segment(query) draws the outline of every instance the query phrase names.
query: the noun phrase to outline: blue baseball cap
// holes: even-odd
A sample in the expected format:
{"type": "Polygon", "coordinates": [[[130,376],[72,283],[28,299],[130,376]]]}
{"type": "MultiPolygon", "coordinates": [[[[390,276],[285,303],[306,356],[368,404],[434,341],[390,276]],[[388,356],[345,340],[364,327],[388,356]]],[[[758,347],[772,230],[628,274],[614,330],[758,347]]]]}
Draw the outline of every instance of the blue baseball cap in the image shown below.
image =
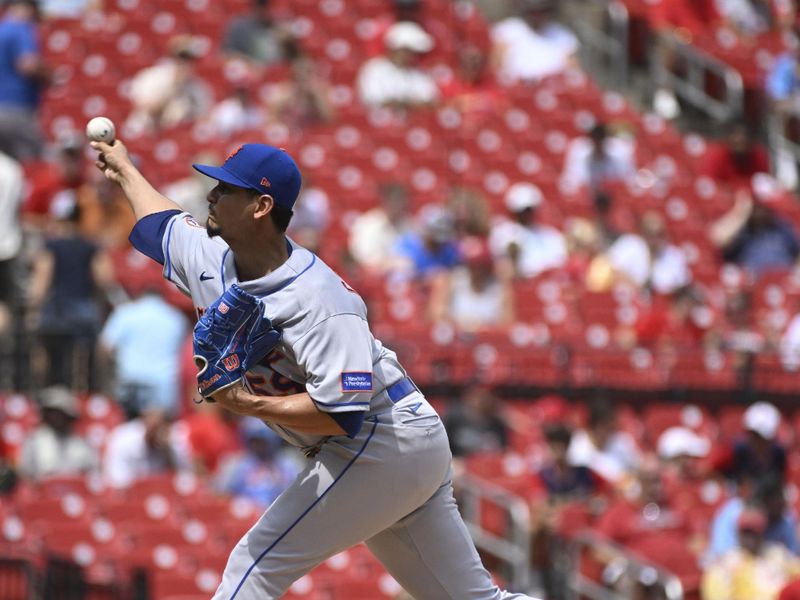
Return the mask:
{"type": "Polygon", "coordinates": [[[275,204],[291,210],[297,198],[302,182],[300,171],[293,159],[284,150],[264,144],[253,143],[240,146],[231,153],[222,166],[192,164],[194,169],[211,178],[232,185],[253,190],[262,194],[269,194],[274,199],[275,204]]]}

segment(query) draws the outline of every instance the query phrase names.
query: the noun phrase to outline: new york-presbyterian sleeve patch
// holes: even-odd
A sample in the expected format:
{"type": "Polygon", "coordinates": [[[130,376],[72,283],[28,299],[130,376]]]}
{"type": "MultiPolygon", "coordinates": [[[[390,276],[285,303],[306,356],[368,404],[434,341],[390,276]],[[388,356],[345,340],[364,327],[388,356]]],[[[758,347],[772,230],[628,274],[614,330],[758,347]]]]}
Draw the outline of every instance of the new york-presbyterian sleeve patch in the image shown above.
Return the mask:
{"type": "Polygon", "coordinates": [[[373,389],[372,372],[341,372],[341,386],[342,392],[371,392],[373,389]]]}

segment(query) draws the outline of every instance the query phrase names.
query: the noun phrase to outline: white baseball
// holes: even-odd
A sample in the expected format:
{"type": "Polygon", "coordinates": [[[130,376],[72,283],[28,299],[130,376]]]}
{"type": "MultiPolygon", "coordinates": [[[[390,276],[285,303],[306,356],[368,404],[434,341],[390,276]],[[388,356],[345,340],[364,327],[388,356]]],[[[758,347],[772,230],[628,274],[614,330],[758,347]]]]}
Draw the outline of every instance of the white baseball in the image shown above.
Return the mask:
{"type": "Polygon", "coordinates": [[[114,124],[109,118],[100,116],[93,118],[87,123],[86,130],[87,138],[92,141],[100,141],[111,144],[115,139],[115,128],[114,124]]]}

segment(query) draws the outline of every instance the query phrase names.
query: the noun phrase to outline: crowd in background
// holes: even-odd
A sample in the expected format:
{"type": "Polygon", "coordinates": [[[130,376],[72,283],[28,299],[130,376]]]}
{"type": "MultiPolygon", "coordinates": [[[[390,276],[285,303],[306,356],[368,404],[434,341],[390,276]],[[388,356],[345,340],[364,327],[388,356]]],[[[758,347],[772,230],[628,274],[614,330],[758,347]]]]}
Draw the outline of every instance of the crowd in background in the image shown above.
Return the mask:
{"type": "MultiPolygon", "coordinates": [[[[165,471],[191,470],[206,475],[217,489],[267,506],[298,471],[298,461],[262,423],[235,419],[209,403],[192,407],[194,375],[189,343],[194,307],[160,281],[160,271],[127,245],[132,215],[121,192],[96,172],[81,132],[61,131],[51,139],[39,129],[39,112],[57,66],[44,62],[36,32],[40,19],[77,17],[103,7],[94,3],[9,0],[0,21],[0,389],[34,391],[42,420],[14,456],[4,456],[21,478],[34,481],[54,475],[98,472],[110,486],[123,488],[138,478],[165,471]],[[109,433],[102,456],[73,427],[79,415],[77,393],[105,393],[122,407],[126,419],[109,433]]],[[[343,263],[357,276],[418,285],[427,292],[419,319],[467,332],[509,328],[521,314],[515,283],[558,271],[589,292],[629,291],[638,301],[638,316],[611,332],[614,347],[685,348],[780,352],[784,365],[800,365],[800,313],[779,324],[755,321],[746,292],[737,291],[715,302],[697,282],[686,249],[674,240],[662,214],[650,210],[635,218],[615,205],[615,190],[641,177],[636,135],[625,123],[586,122],[583,134],[567,141],[558,181],[559,191],[587,190],[592,199],[591,216],[555,223],[548,210],[560,200],[530,181],[511,181],[497,212],[479,189],[455,185],[443,196],[415,211],[406,180],[382,185],[372,207],[351,219],[343,263]]],[[[598,403],[578,427],[563,406],[549,420],[530,424],[542,433],[547,456],[534,469],[541,492],[532,503],[537,567],[549,573],[561,509],[579,499],[593,514],[597,531],[663,565],[663,541],[673,534],[681,541],[665,565],[685,573],[683,562],[695,565],[703,598],[777,598],[778,589],[800,574],[797,524],[783,491],[789,462],[778,434],[782,416],[769,403],[755,403],[744,413],[741,442],[723,449],[691,428],[669,429],[647,447],[620,428],[609,405],[598,403]],[[709,529],[680,504],[682,487],[699,492],[712,480],[724,490],[709,529]]],[[[578,68],[579,38],[558,19],[557,2],[518,0],[511,15],[491,24],[471,2],[454,2],[463,37],[428,16],[426,1],[387,0],[385,15],[374,21],[365,42],[370,54],[354,75],[359,103],[400,115],[449,105],[468,123],[498,113],[512,84],[532,85],[578,68]]],[[[168,55],[135,74],[129,85],[130,112],[118,126],[122,140],[181,126],[202,125],[216,139],[234,139],[278,125],[295,133],[338,120],[330,77],[304,50],[289,17],[267,0],[254,0],[250,12],[230,19],[219,50],[233,79],[231,94],[220,98],[198,68],[198,40],[186,34],[172,37],[168,55]]],[[[800,254],[798,230],[773,209],[766,189],[792,195],[772,174],[771,156],[758,137],[758,123],[739,121],[710,146],[699,172],[736,197],[728,211],[707,227],[708,239],[721,258],[752,278],[794,268],[800,254]]],[[[656,23],[691,40],[721,26],[744,41],[769,30],[793,31],[798,17],[795,2],[663,0],[653,4],[656,23]]],[[[456,403],[446,417],[454,454],[459,457],[507,449],[509,427],[520,427],[486,387],[477,386],[456,403]]],[[[308,179],[288,233],[313,251],[323,248],[331,221],[338,218],[335,199],[308,179]]],[[[800,96],[796,40],[772,67],[764,88],[774,110],[792,110],[800,96]]],[[[210,182],[197,175],[163,184],[163,191],[203,223],[210,182]]],[[[663,85],[654,92],[654,110],[671,119],[680,114],[680,101],[663,85]]],[[[660,60],[674,60],[664,46],[660,60]]]]}

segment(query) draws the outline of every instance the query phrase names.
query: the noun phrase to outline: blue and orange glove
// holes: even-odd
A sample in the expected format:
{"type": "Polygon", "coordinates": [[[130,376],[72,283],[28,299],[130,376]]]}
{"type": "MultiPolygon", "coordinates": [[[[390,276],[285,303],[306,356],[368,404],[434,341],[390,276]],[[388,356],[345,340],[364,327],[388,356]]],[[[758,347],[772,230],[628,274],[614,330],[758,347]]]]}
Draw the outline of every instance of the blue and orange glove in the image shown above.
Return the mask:
{"type": "Polygon", "coordinates": [[[257,363],[281,341],[282,332],[274,327],[269,319],[264,314],[264,306],[258,299],[234,284],[206,310],[194,328],[193,337],[194,360],[200,370],[197,376],[199,392],[204,399],[210,400],[212,395],[221,390],[241,382],[247,370],[257,363]]]}

